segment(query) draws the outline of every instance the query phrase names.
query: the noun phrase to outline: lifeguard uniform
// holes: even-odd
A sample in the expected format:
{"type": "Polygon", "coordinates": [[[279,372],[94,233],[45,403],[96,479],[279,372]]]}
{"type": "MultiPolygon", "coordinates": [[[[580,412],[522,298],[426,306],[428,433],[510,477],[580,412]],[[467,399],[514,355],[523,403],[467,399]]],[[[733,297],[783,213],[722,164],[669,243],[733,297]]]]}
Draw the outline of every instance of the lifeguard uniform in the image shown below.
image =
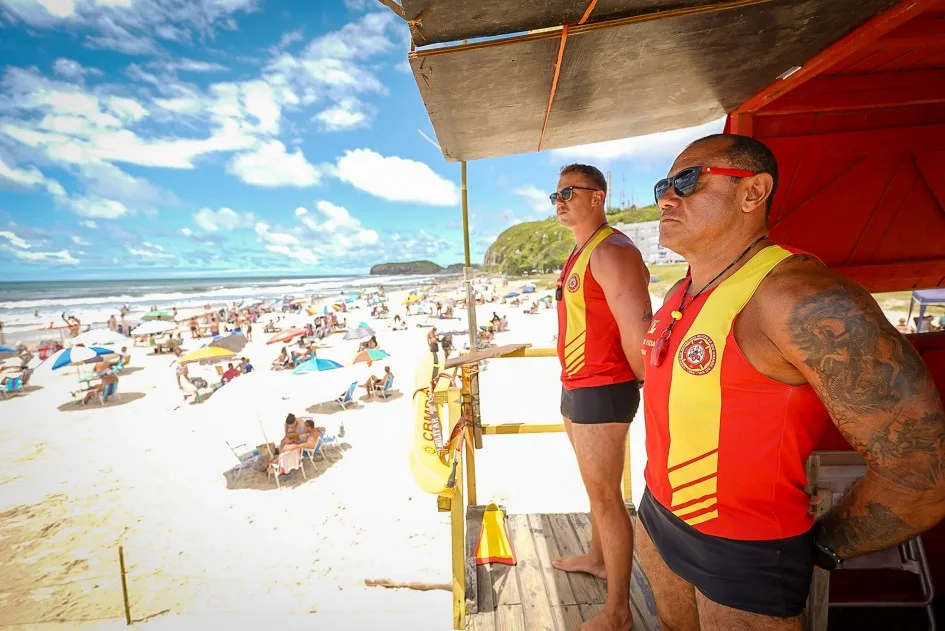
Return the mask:
{"type": "Polygon", "coordinates": [[[740,610],[780,617],[798,616],[806,605],[813,565],[813,524],[806,487],[805,462],[831,419],[810,385],[786,385],[764,375],[749,363],[735,339],[733,323],[767,274],[793,253],[777,245],[759,251],[735,274],[685,307],[671,334],[662,363],[654,366],[649,358],[683,297],[684,285],[667,299],[654,318],[644,341],[643,352],[647,368],[644,398],[647,458],[645,473],[647,488],[639,509],[640,519],[667,565],[711,600],[740,610]]]}
{"type": "Polygon", "coordinates": [[[607,303],[602,289],[595,279],[590,266],[590,258],[596,248],[611,235],[619,232],[605,224],[580,250],[573,253],[564,267],[558,281],[557,302],[558,326],[557,352],[561,366],[561,414],[576,423],[630,422],[638,409],[640,400],[639,387],[622,347],[619,329],[607,303]]]}

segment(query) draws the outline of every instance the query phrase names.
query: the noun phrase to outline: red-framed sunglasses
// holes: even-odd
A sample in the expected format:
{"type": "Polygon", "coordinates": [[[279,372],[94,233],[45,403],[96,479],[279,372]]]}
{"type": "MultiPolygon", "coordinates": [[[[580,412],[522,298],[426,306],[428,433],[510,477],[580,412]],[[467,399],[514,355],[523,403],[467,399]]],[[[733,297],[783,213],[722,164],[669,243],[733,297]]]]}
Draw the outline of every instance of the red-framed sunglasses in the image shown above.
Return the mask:
{"type": "Polygon", "coordinates": [[[681,170],[673,176],[659,180],[654,187],[654,193],[657,204],[662,196],[672,187],[677,195],[681,197],[689,196],[695,191],[699,177],[703,173],[743,178],[755,175],[752,171],[719,167],[699,166],[693,166],[681,170]]]}

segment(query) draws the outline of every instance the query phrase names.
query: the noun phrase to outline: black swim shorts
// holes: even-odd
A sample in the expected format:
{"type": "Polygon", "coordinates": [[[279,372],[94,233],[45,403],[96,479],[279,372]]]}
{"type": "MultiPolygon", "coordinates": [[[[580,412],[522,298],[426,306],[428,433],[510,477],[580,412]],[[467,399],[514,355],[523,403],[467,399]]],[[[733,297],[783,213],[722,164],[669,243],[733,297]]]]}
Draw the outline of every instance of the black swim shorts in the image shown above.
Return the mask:
{"type": "Polygon", "coordinates": [[[614,423],[631,423],[640,404],[640,391],[638,382],[634,380],[617,384],[580,388],[569,390],[562,386],[560,412],[574,423],[583,424],[614,423]]]}
{"type": "Polygon", "coordinates": [[[667,566],[676,574],[694,586],[709,600],[734,609],[770,616],[785,618],[797,616],[803,612],[809,592],[813,568],[814,543],[812,530],[797,536],[774,540],[734,540],[703,534],[674,515],[651,496],[646,488],[638,510],[640,520],[667,566]]]}

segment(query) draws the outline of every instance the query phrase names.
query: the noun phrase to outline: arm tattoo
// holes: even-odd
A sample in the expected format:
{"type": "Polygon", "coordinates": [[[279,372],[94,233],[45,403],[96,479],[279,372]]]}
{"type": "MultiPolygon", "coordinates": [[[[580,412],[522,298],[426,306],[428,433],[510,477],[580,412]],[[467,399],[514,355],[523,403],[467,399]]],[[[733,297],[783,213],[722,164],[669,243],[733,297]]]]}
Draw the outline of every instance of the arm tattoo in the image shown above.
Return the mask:
{"type": "Polygon", "coordinates": [[[860,295],[841,287],[813,295],[795,306],[790,321],[792,340],[802,353],[805,363],[815,376],[813,384],[838,427],[852,445],[864,453],[867,459],[879,472],[914,490],[932,490],[945,481],[945,424],[935,387],[920,357],[902,335],[894,331],[866,294],[860,295]]]}
{"type": "Polygon", "coordinates": [[[868,294],[841,285],[811,295],[795,305],[789,317],[790,338],[807,370],[808,378],[844,437],[864,456],[870,468],[867,474],[817,525],[820,539],[844,557],[885,548],[905,540],[934,524],[942,514],[941,500],[945,486],[945,419],[935,385],[920,357],[905,338],[894,330],[868,294]]]}

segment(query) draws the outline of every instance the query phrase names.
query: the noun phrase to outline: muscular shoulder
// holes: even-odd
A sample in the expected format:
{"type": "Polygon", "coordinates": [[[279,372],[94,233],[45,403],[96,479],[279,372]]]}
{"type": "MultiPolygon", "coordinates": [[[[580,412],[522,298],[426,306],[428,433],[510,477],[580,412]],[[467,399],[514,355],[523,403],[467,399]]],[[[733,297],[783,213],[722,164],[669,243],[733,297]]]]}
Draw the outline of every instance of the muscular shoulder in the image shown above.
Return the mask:
{"type": "Polygon", "coordinates": [[[773,270],[762,283],[750,304],[752,319],[779,350],[782,356],[808,377],[822,378],[825,364],[834,369],[859,363],[878,353],[891,352],[897,355],[908,354],[910,350],[907,342],[893,327],[871,295],[861,286],[827,267],[812,257],[799,255],[785,261],[773,270]]]}
{"type": "Polygon", "coordinates": [[[802,324],[802,320],[816,314],[824,315],[846,313],[848,317],[856,313],[860,317],[879,317],[886,320],[875,301],[864,288],[824,265],[814,257],[807,255],[795,255],[777,265],[762,282],[749,306],[760,316],[759,320],[768,336],[779,336],[790,333],[792,337],[796,337],[796,327],[802,324]]]}
{"type": "Polygon", "coordinates": [[[590,261],[595,272],[614,273],[625,271],[628,266],[645,267],[639,250],[628,237],[620,233],[614,233],[602,241],[592,252],[590,261]]]}

